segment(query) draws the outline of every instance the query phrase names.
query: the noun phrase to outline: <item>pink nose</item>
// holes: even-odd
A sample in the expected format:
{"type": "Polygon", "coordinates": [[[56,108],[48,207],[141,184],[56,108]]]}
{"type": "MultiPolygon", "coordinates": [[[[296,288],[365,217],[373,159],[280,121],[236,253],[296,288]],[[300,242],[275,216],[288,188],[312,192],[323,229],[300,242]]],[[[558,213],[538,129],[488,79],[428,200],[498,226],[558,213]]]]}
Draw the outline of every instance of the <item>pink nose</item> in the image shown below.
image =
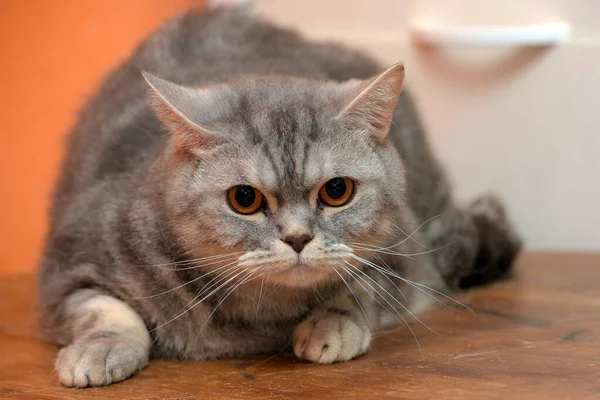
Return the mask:
{"type": "Polygon", "coordinates": [[[298,253],[299,253],[303,250],[307,243],[309,243],[313,238],[313,237],[305,234],[304,235],[296,236],[287,236],[283,241],[289,245],[291,247],[298,253]]]}

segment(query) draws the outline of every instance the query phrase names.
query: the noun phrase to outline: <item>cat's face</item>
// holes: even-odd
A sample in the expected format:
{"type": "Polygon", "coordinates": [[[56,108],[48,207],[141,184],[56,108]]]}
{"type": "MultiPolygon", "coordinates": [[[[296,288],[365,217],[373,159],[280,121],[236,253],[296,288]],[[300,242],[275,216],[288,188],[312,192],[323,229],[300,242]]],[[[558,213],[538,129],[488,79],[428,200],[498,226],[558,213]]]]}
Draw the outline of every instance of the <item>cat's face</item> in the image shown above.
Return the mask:
{"type": "Polygon", "coordinates": [[[385,137],[399,90],[386,81],[388,93],[380,89],[376,98],[363,99],[365,87],[370,90],[368,82],[353,82],[342,84],[288,81],[250,81],[211,89],[210,98],[177,96],[176,100],[170,100],[165,91],[182,89],[174,86],[156,88],[164,82],[151,77],[153,85],[171,104],[161,117],[171,129],[180,131],[173,141],[174,151],[167,203],[171,216],[171,225],[192,257],[212,257],[206,266],[242,276],[261,276],[271,282],[293,287],[305,287],[341,278],[342,266],[359,265],[352,255],[361,253],[354,247],[384,245],[402,206],[405,182],[403,168],[397,153],[385,137]],[[203,116],[196,108],[201,101],[208,102],[213,112],[203,116]],[[193,128],[182,126],[181,118],[199,125],[193,128]],[[352,105],[353,100],[370,103],[352,105]],[[169,113],[176,107],[177,113],[169,113]]]}

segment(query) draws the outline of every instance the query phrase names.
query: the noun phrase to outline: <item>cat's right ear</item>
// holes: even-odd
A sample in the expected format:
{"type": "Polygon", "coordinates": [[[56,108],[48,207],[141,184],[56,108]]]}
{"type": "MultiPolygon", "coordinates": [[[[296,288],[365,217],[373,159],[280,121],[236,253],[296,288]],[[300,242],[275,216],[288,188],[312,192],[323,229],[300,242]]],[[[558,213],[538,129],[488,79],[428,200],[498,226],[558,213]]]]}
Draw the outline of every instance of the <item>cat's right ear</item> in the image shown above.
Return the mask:
{"type": "Polygon", "coordinates": [[[189,88],[172,83],[143,70],[142,74],[151,89],[150,94],[151,107],[160,120],[171,133],[175,144],[181,150],[195,154],[215,147],[221,143],[220,135],[201,126],[194,118],[195,111],[205,103],[210,95],[209,90],[189,88]]]}
{"type": "Polygon", "coordinates": [[[367,132],[380,142],[385,141],[388,136],[390,125],[392,122],[393,114],[401,92],[404,78],[404,68],[403,64],[399,63],[392,66],[382,73],[366,81],[364,81],[356,87],[358,93],[353,95],[352,99],[349,103],[337,117],[341,122],[351,130],[361,132],[367,132]]]}

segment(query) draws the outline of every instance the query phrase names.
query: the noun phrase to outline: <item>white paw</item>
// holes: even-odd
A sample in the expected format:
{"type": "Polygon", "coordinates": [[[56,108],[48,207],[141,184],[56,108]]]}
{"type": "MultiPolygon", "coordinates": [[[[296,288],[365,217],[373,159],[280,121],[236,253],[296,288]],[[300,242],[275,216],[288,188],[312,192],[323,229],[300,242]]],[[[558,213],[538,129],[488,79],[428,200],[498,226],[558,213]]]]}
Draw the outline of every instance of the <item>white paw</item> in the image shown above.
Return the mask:
{"type": "Polygon", "coordinates": [[[121,381],[129,377],[148,364],[148,350],[144,344],[134,339],[116,337],[98,338],[90,339],[77,342],[61,350],[58,356],[55,367],[58,373],[60,382],[65,386],[72,387],[102,386],[121,381]]]}
{"type": "Polygon", "coordinates": [[[294,353],[298,358],[317,363],[324,364],[349,360],[363,354],[368,350],[372,337],[371,329],[367,326],[361,326],[352,320],[351,317],[334,313],[324,313],[321,315],[311,316],[297,326],[293,334],[292,343],[294,353]]]}

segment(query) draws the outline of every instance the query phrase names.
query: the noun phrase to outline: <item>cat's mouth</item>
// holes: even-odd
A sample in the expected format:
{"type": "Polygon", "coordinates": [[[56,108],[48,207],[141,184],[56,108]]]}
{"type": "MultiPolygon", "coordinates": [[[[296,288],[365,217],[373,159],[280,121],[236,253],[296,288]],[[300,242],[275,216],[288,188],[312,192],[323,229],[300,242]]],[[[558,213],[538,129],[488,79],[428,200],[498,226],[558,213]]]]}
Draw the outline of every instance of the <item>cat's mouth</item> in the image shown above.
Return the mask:
{"type": "Polygon", "coordinates": [[[327,265],[323,263],[319,263],[315,265],[315,263],[302,262],[300,260],[295,263],[289,266],[288,270],[292,272],[296,271],[309,272],[309,270],[326,268],[328,266],[327,265]]]}
{"type": "Polygon", "coordinates": [[[332,249],[325,251],[311,251],[299,254],[290,254],[290,252],[280,252],[256,251],[240,256],[238,265],[253,271],[257,275],[274,284],[282,284],[286,286],[296,288],[311,287],[339,279],[339,274],[336,272],[340,265],[350,258],[352,252],[344,251],[336,251],[332,249]]]}
{"type": "Polygon", "coordinates": [[[311,266],[304,262],[300,261],[300,258],[298,258],[298,260],[290,266],[292,267],[290,268],[310,268],[311,266]]]}
{"type": "Polygon", "coordinates": [[[293,288],[306,288],[313,287],[335,280],[339,276],[335,273],[335,269],[327,265],[319,265],[303,263],[299,263],[274,271],[268,279],[271,283],[280,284],[293,288]]]}

